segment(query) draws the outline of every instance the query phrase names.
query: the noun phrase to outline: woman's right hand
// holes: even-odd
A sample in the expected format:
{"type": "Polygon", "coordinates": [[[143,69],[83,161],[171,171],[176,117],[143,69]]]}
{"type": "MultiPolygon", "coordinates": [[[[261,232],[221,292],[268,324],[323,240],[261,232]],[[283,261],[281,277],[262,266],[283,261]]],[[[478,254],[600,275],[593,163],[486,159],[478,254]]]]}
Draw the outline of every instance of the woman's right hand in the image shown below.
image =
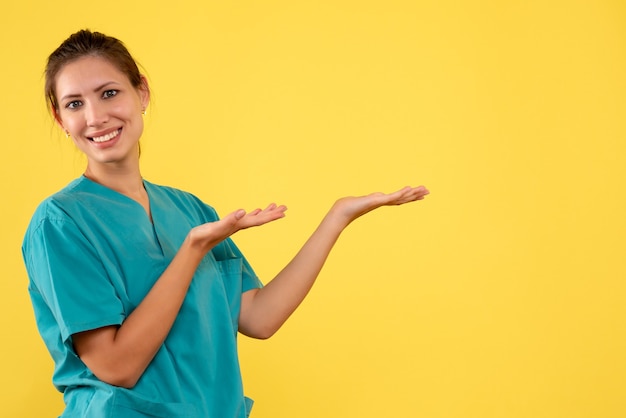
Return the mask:
{"type": "Polygon", "coordinates": [[[262,210],[258,209],[248,213],[243,210],[238,210],[215,222],[206,223],[192,229],[171,263],[159,278],[143,300],[120,326],[107,326],[76,334],[72,337],[75,350],[81,359],[100,380],[113,385],[131,388],[136,384],[167,336],[177,316],[199,262],[206,253],[222,241],[239,230],[262,225],[285,216],[286,207],[273,204],[262,210]]]}
{"type": "Polygon", "coordinates": [[[192,247],[198,249],[204,255],[222,241],[240,230],[262,225],[276,220],[285,217],[286,206],[272,203],[264,209],[256,209],[248,213],[243,208],[233,212],[219,220],[214,222],[205,223],[194,228],[189,232],[188,239],[192,247]]]}

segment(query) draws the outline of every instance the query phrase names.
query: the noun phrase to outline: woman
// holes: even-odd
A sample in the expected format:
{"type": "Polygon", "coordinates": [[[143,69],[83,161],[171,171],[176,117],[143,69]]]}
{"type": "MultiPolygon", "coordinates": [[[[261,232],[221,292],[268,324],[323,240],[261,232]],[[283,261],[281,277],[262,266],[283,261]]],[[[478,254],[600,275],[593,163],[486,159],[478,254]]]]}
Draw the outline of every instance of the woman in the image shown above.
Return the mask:
{"type": "Polygon", "coordinates": [[[80,31],[70,36],[47,60],[45,93],[56,122],[87,157],[85,174],[46,200],[37,208],[26,233],[22,250],[29,277],[29,290],[40,332],[55,362],[53,382],[64,395],[66,407],[62,417],[246,417],[253,402],[243,395],[236,345],[237,331],[254,338],[267,338],[276,332],[306,296],[342,230],[356,218],[382,205],[398,205],[422,199],[429,193],[424,187],[406,187],[392,194],[375,193],[367,196],[338,199],[294,259],[264,287],[229,236],[242,229],[263,225],[285,216],[286,207],[273,204],[247,213],[240,208],[220,220],[213,209],[189,193],[144,181],[139,171],[139,142],[143,129],[143,115],[149,103],[151,89],[121,41],[96,32],[80,31]]]}

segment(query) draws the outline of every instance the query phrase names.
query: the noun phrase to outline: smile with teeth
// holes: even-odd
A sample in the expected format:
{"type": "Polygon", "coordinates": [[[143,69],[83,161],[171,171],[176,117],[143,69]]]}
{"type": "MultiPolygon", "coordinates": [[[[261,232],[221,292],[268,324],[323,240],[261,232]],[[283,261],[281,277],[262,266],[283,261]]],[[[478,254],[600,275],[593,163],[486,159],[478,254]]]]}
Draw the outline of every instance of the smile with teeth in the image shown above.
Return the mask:
{"type": "Polygon", "coordinates": [[[121,128],[117,130],[102,136],[94,137],[90,138],[92,141],[100,143],[109,141],[119,135],[121,128]]]}

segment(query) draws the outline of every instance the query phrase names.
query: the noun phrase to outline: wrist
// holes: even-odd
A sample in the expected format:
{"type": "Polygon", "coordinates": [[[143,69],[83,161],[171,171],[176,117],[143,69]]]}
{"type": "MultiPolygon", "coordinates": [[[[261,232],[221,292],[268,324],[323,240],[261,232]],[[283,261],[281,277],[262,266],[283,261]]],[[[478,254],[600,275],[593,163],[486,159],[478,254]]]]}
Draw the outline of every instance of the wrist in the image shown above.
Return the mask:
{"type": "Polygon", "coordinates": [[[203,257],[210,251],[211,247],[207,246],[206,242],[202,240],[195,237],[194,238],[193,229],[186,237],[181,246],[179,252],[182,252],[189,261],[194,263],[199,264],[203,257]]]}
{"type": "Polygon", "coordinates": [[[327,227],[336,231],[339,233],[344,229],[351,223],[353,219],[351,219],[347,216],[340,210],[337,208],[337,204],[334,204],[331,208],[323,220],[322,223],[326,225],[327,227]]]}

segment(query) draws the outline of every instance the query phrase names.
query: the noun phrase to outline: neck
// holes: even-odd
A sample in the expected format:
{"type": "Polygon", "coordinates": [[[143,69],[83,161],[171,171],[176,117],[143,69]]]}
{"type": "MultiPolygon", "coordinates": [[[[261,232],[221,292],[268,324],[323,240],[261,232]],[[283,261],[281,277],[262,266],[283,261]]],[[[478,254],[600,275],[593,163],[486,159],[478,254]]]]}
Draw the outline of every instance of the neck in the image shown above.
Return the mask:
{"type": "Polygon", "coordinates": [[[125,167],[101,165],[95,166],[88,164],[84,174],[88,178],[93,181],[118,192],[131,197],[136,196],[145,192],[142,177],[137,163],[134,167],[125,167]]]}

